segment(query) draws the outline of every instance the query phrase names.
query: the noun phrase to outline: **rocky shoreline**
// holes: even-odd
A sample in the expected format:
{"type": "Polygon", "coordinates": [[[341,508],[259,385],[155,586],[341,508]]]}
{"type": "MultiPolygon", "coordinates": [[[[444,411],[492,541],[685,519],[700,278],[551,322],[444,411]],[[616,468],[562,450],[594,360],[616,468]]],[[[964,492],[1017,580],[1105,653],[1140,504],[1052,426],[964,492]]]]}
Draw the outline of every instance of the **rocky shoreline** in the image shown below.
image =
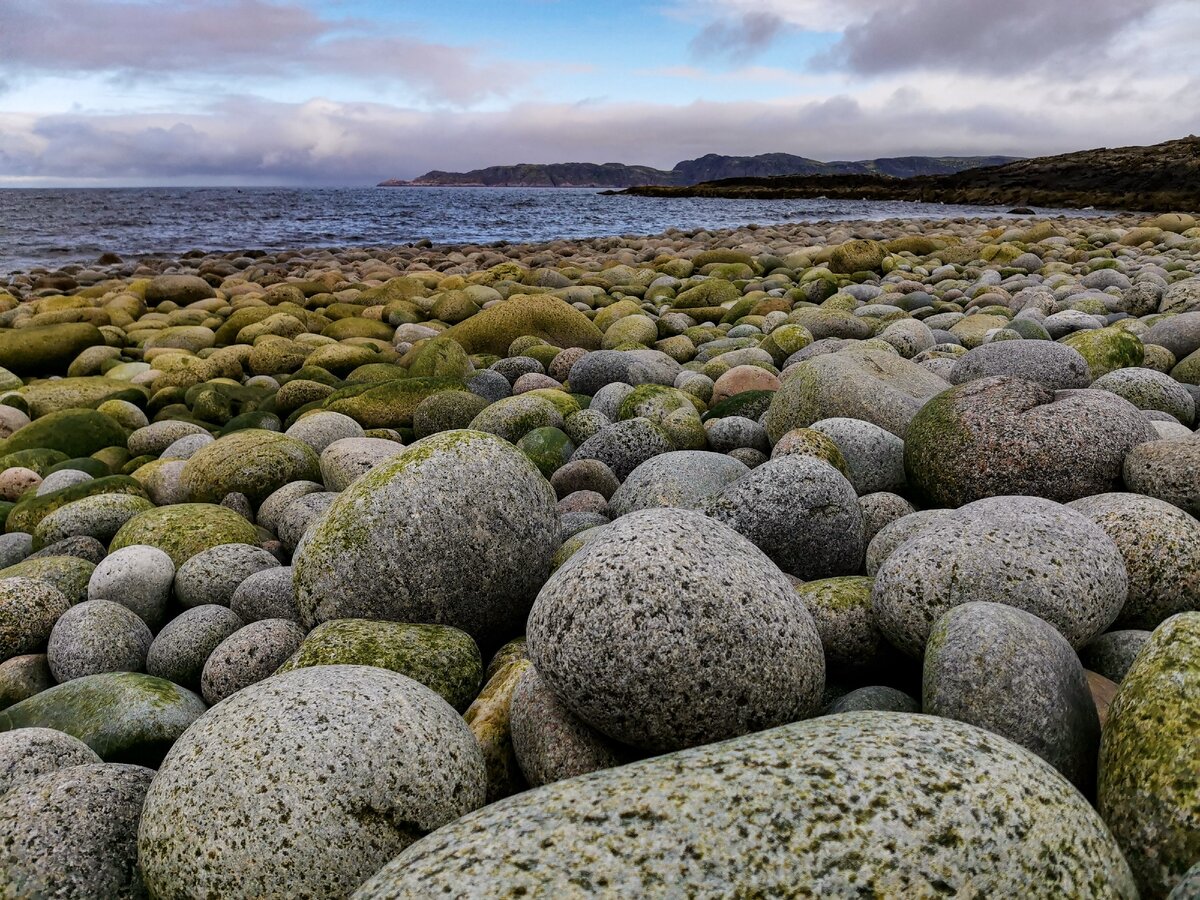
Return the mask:
{"type": "Polygon", "coordinates": [[[1200,728],[1200,225],[1188,214],[821,223],[537,243],[202,253],[28,271],[0,283],[0,896],[314,897],[710,895],[1195,897],[1200,883],[1195,737],[1200,728]]]}

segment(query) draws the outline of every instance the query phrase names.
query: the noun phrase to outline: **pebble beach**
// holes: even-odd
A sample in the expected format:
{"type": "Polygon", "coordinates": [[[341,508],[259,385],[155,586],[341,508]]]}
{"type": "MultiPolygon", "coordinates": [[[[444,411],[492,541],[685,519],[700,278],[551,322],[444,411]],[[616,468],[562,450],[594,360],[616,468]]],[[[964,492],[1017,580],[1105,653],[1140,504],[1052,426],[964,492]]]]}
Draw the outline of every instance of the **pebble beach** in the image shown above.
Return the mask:
{"type": "Polygon", "coordinates": [[[511,244],[432,244],[120,257],[0,275],[0,898],[793,897],[1200,898],[1200,221],[1188,213],[1045,216],[827,221],[511,244]]]}

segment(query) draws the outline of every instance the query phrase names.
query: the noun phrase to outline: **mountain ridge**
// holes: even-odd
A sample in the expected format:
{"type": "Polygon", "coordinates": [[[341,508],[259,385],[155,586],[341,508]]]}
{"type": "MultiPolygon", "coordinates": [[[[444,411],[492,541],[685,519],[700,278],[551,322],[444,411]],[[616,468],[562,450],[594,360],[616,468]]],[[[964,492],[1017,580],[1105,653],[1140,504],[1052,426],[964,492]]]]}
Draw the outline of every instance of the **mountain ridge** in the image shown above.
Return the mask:
{"type": "Polygon", "coordinates": [[[923,156],[889,157],[867,160],[826,162],[785,153],[771,153],[754,156],[730,156],[711,153],[694,159],[681,161],[670,170],[618,163],[564,163],[493,166],[459,173],[433,170],[411,180],[392,179],[380,182],[378,186],[492,186],[621,188],[655,185],[685,187],[718,179],[787,176],[842,175],[878,175],[899,178],[953,173],[976,167],[997,165],[1013,161],[1014,157],[994,156],[972,157],[933,157],[923,156]]]}
{"type": "Polygon", "coordinates": [[[1105,147],[1009,162],[1003,165],[965,170],[950,174],[902,179],[871,174],[731,178],[678,187],[632,187],[623,193],[641,196],[676,197],[711,197],[733,199],[800,199],[818,197],[837,199],[899,200],[960,204],[1125,209],[1150,211],[1200,211],[1200,137],[1190,136],[1147,146],[1105,147]]]}

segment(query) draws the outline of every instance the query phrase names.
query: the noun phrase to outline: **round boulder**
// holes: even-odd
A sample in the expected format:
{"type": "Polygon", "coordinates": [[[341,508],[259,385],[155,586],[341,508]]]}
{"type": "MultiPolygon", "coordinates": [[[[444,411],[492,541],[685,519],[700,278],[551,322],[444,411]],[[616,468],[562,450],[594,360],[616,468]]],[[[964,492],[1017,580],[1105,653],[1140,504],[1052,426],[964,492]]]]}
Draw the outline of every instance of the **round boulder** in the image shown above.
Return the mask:
{"type": "Polygon", "coordinates": [[[55,624],[48,641],[48,662],[55,679],[60,683],[73,679],[106,672],[142,672],[153,638],[150,629],[137,613],[119,604],[105,600],[90,600],[72,607],[64,613],[55,624]]]}
{"type": "Polygon", "coordinates": [[[150,769],[134,765],[92,762],[43,774],[0,797],[0,895],[16,897],[101,897],[116,900],[139,900],[147,895],[138,866],[137,835],[144,798],[155,773],[150,769]]]}
{"type": "Polygon", "coordinates": [[[1107,491],[1120,482],[1122,462],[1132,448],[1157,437],[1142,413],[1128,402],[1109,393],[1087,390],[1055,393],[1034,382],[999,375],[968,382],[931,399],[914,418],[905,442],[905,465],[909,482],[919,489],[933,506],[955,507],[986,497],[1005,495],[1039,496],[1063,502],[1107,491]]]}
{"type": "Polygon", "coordinates": [[[881,896],[1086,897],[1132,899],[1137,895],[1128,866],[1101,818],[1074,788],[1047,764],[1003,738],[953,720],[893,712],[854,712],[802,722],[556,783],[472,813],[410,847],[359,889],[355,900],[397,900],[438,895],[559,897],[594,893],[640,897],[649,886],[681,896],[790,896],[800,887],[823,897],[881,896]]]}
{"type": "Polygon", "coordinates": [[[704,502],[703,511],[747,537],[783,570],[804,580],[856,574],[861,570],[865,548],[862,514],[853,486],[830,464],[809,456],[787,455],[767,461],[704,502]]]}
{"type": "Polygon", "coordinates": [[[174,580],[175,595],[186,609],[210,604],[228,606],[236,589],[250,576],[262,570],[278,567],[280,562],[269,552],[261,547],[238,543],[231,543],[216,546],[200,552],[179,567],[174,580]]]}
{"type": "Polygon", "coordinates": [[[528,653],[543,680],[571,711],[608,737],[652,750],[673,749],[718,740],[815,713],[824,684],[824,660],[813,618],[795,598],[790,582],[762,552],[730,527],[692,511],[659,508],[632,513],[605,527],[600,537],[583,545],[548,581],[535,602],[527,626],[528,653]]]}
{"type": "Polygon", "coordinates": [[[293,560],[297,600],[306,628],[330,619],[361,618],[450,625],[468,632],[480,643],[497,643],[519,631],[532,599],[548,575],[552,558],[561,541],[554,491],[522,451],[498,437],[471,431],[449,431],[423,439],[355,481],[309,529],[293,560]]]}
{"type": "Polygon", "coordinates": [[[216,647],[205,662],[201,677],[201,692],[206,702],[213,706],[239,690],[271,676],[296,650],[305,637],[304,629],[294,622],[283,619],[266,619],[250,623],[232,634],[216,647]]]}
{"type": "Polygon", "coordinates": [[[418,838],[484,804],[485,778],[481,753],[464,721],[430,689],[393,672],[366,666],[325,666],[293,671],[249,686],[214,708],[183,735],[163,762],[147,796],[137,845],[146,886],[154,897],[271,896],[284,884],[292,895],[344,897],[392,857],[418,838]]]}
{"type": "Polygon", "coordinates": [[[255,507],[278,488],[289,482],[318,479],[320,475],[318,456],[308,444],[280,433],[258,429],[244,429],[222,437],[200,449],[188,459],[182,471],[182,482],[192,501],[200,503],[219,503],[228,493],[243,493],[255,507]]]}
{"type": "Polygon", "coordinates": [[[1002,603],[1034,614],[1057,628],[1076,649],[1107,629],[1118,615],[1127,595],[1127,575],[1119,548],[1101,528],[1081,514],[1052,501],[1031,497],[995,497],[970,504],[949,515],[928,521],[884,560],[875,575],[872,602],[878,626],[891,643],[914,658],[923,654],[933,623],[946,611],[969,601],[1002,603]]]}
{"type": "MultiPolygon", "coordinates": [[[[743,463],[724,454],[705,451],[673,451],[653,457],[637,466],[611,496],[610,511],[614,517],[644,509],[660,507],[697,509],[709,497],[748,473],[750,469],[743,463]]],[[[581,462],[572,465],[585,465],[581,462]]]]}
{"type": "Polygon", "coordinates": [[[101,762],[100,757],[89,747],[77,738],[58,730],[40,727],[26,727],[0,734],[0,797],[12,789],[43,774],[72,766],[101,762]]]}
{"type": "Polygon", "coordinates": [[[1165,896],[1200,856],[1200,827],[1196,827],[1200,803],[1200,780],[1196,777],[1197,737],[1200,733],[1200,611],[1173,616],[1157,628],[1130,668],[1109,710],[1108,721],[1102,737],[1099,763],[1098,808],[1123,850],[1144,897],[1165,896]]]}
{"type": "Polygon", "coordinates": [[[1001,735],[1039,755],[1057,769],[1082,791],[1089,791],[1094,779],[1101,724],[1080,660],[1061,634],[1042,619],[1014,607],[990,602],[971,602],[950,609],[934,623],[924,655],[922,708],[926,713],[969,723],[1001,735]]]}

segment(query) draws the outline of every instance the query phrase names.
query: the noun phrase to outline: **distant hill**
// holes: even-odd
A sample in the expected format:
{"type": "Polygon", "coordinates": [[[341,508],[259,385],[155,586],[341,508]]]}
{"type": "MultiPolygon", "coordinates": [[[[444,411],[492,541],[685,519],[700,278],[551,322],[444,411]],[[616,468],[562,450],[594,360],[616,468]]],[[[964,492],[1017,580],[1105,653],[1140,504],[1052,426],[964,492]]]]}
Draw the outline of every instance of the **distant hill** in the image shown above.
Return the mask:
{"type": "Polygon", "coordinates": [[[1097,149],[1009,162],[1003,165],[968,169],[952,173],[901,178],[882,171],[878,174],[809,174],[780,177],[742,177],[708,181],[689,186],[635,187],[625,192],[642,196],[672,196],[771,199],[827,198],[836,199],[912,200],[946,203],[1076,208],[1091,207],[1153,211],[1200,211],[1200,137],[1191,136],[1154,145],[1097,149]]]}
{"type": "Polygon", "coordinates": [[[381,182],[379,186],[485,186],[622,188],[651,185],[683,187],[720,179],[768,177],[794,175],[862,175],[879,174],[898,178],[953,173],[976,167],[997,165],[1012,161],[1014,157],[904,157],[854,161],[825,162],[784,153],[773,153],[754,156],[727,156],[712,154],[678,163],[669,171],[650,167],[612,163],[599,164],[587,163],[526,164],[488,167],[463,173],[431,171],[411,181],[391,180],[381,182]]]}

